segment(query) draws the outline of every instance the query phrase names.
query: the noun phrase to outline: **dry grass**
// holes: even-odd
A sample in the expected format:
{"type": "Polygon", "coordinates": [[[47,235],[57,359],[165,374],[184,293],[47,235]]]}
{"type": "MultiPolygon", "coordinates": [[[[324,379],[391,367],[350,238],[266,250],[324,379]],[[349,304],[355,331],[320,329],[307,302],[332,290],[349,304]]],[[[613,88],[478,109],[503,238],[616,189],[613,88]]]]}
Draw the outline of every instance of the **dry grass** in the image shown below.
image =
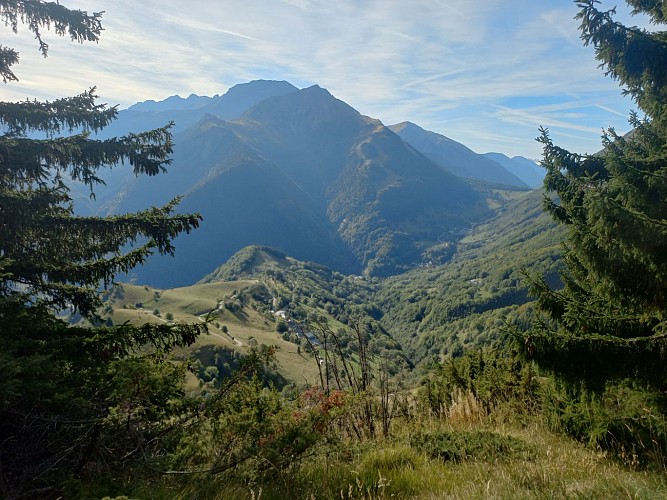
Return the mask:
{"type": "Polygon", "coordinates": [[[446,410],[446,416],[448,421],[454,423],[466,423],[481,424],[486,418],[487,412],[483,405],[471,391],[464,391],[458,388],[452,390],[451,399],[450,407],[446,410]]]}
{"type": "MultiPolygon", "coordinates": [[[[320,455],[297,471],[270,482],[263,482],[248,488],[220,480],[189,487],[182,491],[184,498],[250,499],[252,490],[264,500],[301,499],[422,499],[566,499],[570,498],[609,499],[623,498],[656,499],[667,498],[667,477],[660,473],[632,471],[599,453],[569,439],[549,433],[537,425],[525,428],[494,426],[487,421],[482,425],[482,429],[525,442],[532,452],[520,459],[472,460],[455,463],[430,458],[412,448],[402,440],[369,442],[361,445],[352,445],[336,454],[320,455]]],[[[463,431],[469,432],[481,429],[471,422],[459,423],[444,420],[425,423],[434,430],[463,431]]],[[[411,424],[401,429],[408,435],[411,431],[411,424]]]]}

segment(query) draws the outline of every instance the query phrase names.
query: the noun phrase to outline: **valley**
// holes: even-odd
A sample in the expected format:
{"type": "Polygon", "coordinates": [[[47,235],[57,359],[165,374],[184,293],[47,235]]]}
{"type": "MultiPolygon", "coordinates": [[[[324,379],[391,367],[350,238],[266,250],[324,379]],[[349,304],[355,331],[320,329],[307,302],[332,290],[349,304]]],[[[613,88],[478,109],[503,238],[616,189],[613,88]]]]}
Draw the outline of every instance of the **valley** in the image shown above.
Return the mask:
{"type": "Polygon", "coordinates": [[[254,338],[256,345],[276,346],[277,371],[291,383],[305,388],[317,376],[316,355],[294,327],[281,334],[276,329],[283,319],[275,314],[280,311],[306,331],[313,318],[325,318],[336,329],[347,329],[350,321],[359,320],[376,325],[367,343],[372,358],[386,360],[393,375],[411,379],[410,370],[462,354],[466,350],[491,346],[505,338],[508,325],[527,327],[531,313],[531,300],[523,281],[525,273],[544,275],[557,286],[559,281],[561,230],[541,211],[541,191],[523,192],[496,191],[496,197],[503,205],[494,218],[477,226],[460,239],[431,250],[428,263],[399,275],[384,278],[344,274],[313,262],[299,261],[279,250],[260,246],[250,246],[241,250],[222,265],[190,286],[159,290],[147,285],[119,284],[107,293],[103,318],[115,324],[126,322],[165,321],[197,322],[207,318],[208,335],[201,336],[192,349],[206,345],[224,347],[244,354],[254,338]]]}
{"type": "Polygon", "coordinates": [[[175,256],[155,256],[118,281],[126,282],[106,296],[104,320],[114,325],[147,321],[199,322],[206,316],[208,332],[190,350],[222,348],[242,354],[257,346],[276,346],[276,372],[294,386],[307,387],[317,374],[317,354],[294,326],[307,330],[314,318],[324,318],[342,332],[354,321],[369,324],[368,349],[373,358],[386,360],[392,376],[416,378],[414,367],[442,361],[470,349],[491,346],[505,338],[508,325],[527,326],[532,309],[522,273],[546,274],[557,285],[562,233],[541,210],[542,191],[530,189],[542,180],[540,170],[530,159],[478,154],[454,141],[407,122],[389,126],[361,114],[317,85],[301,90],[285,82],[255,81],[235,86],[222,96],[179,98],[141,103],[121,112],[110,133],[127,133],[138,127],[157,126],[160,121],[176,119],[174,160],[166,174],[153,178],[126,178],[121,168],[109,182],[104,197],[85,206],[94,213],[126,212],[182,197],[177,210],[202,214],[202,227],[175,240],[175,256]],[[285,312],[288,331],[277,333],[279,309],[285,312]],[[233,302],[234,312],[220,305],[233,302]]]}

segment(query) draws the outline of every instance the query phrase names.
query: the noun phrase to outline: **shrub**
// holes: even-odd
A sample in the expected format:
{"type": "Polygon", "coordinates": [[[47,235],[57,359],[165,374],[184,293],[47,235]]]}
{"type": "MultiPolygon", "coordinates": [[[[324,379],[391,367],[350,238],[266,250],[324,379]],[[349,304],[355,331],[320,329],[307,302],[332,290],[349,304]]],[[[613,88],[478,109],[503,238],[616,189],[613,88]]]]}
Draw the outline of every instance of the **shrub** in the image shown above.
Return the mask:
{"type": "Polygon", "coordinates": [[[486,431],[440,431],[438,432],[420,432],[413,436],[410,443],[412,447],[419,451],[426,453],[431,458],[436,458],[446,461],[456,462],[471,461],[493,461],[515,459],[530,459],[534,452],[525,442],[511,436],[505,436],[486,431]]]}
{"type": "Polygon", "coordinates": [[[575,396],[552,380],[544,384],[544,416],[548,425],[552,430],[564,433],[591,446],[611,452],[625,464],[634,468],[656,468],[667,471],[667,422],[664,411],[667,406],[667,398],[663,395],[643,389],[630,381],[608,385],[602,394],[583,392],[575,396]]]}

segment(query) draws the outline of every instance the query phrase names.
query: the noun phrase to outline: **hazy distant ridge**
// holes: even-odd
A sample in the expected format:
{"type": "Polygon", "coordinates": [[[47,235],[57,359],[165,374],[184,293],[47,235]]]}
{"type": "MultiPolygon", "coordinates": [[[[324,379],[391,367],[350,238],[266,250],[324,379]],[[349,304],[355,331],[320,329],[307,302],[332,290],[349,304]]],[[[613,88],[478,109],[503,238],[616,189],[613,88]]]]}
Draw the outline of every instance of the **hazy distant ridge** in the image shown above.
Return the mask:
{"type": "Polygon", "coordinates": [[[534,161],[521,156],[517,156],[510,158],[501,153],[494,153],[485,153],[484,156],[498,163],[510,172],[522,180],[527,185],[534,189],[542,186],[546,171],[534,161]]]}
{"type": "Polygon", "coordinates": [[[388,127],[414,148],[426,156],[446,171],[463,178],[469,178],[516,187],[528,187],[528,184],[512,173],[502,165],[480,154],[474,152],[465,146],[443,135],[428,131],[410,122],[404,122],[388,127]]]}

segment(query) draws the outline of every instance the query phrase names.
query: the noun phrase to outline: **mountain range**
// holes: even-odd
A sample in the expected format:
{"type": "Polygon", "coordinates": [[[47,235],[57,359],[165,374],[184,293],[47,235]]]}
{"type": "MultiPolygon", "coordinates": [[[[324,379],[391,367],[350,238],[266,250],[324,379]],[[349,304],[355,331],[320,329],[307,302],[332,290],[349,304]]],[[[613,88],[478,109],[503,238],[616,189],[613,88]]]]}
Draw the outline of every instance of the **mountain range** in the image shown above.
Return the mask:
{"type": "Polygon", "coordinates": [[[257,81],[232,87],[225,95],[211,97],[191,96],[186,99],[175,96],[159,102],[145,101],[120,112],[117,121],[103,132],[105,137],[153,128],[175,120],[173,162],[167,174],[150,178],[134,177],[127,167],[117,167],[106,180],[107,188],[92,202],[84,191],[78,195],[78,209],[85,213],[110,214],[134,211],[165,203],[176,196],[182,196],[179,212],[200,212],[205,219],[200,229],[176,241],[176,257],[155,256],[132,276],[140,282],[166,288],[195,282],[247,245],[258,244],[275,247],[298,259],[319,262],[341,272],[379,276],[394,275],[434,259],[446,259],[451,245],[473,226],[491,217],[493,188],[528,189],[535,184],[534,163],[527,159],[498,157],[499,161],[473,152],[461,144],[407,122],[386,128],[380,121],[363,115],[318,86],[299,89],[286,82],[257,81]]]}
{"type": "Polygon", "coordinates": [[[475,153],[465,146],[445,136],[424,129],[410,122],[403,122],[389,127],[393,131],[412,146],[434,162],[444,170],[463,178],[475,179],[508,186],[525,188],[532,187],[517,175],[513,173],[505,166],[487,156],[475,153]]]}

